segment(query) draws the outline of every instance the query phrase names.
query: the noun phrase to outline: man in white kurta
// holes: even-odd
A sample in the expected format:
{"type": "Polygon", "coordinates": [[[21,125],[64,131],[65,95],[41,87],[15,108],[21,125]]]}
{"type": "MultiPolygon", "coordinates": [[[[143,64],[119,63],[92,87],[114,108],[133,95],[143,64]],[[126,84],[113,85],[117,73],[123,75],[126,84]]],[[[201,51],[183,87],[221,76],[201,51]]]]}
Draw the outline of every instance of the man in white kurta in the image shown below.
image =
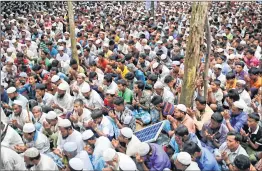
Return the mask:
{"type": "Polygon", "coordinates": [[[76,81],[71,85],[71,89],[74,95],[74,99],[80,98],[82,95],[82,90],[85,86],[86,87],[90,85],[86,82],[85,83],[85,78],[86,78],[85,74],[81,73],[80,72],[77,76],[77,81],[76,81]]]}
{"type": "Polygon", "coordinates": [[[100,95],[94,90],[91,89],[89,85],[85,87],[82,90],[82,95],[81,99],[83,99],[85,107],[92,111],[93,110],[98,109],[102,109],[104,105],[104,102],[100,95]]]}
{"type": "Polygon", "coordinates": [[[26,170],[24,161],[22,157],[13,150],[2,145],[1,146],[1,161],[2,165],[1,166],[1,170],[26,170]]]}

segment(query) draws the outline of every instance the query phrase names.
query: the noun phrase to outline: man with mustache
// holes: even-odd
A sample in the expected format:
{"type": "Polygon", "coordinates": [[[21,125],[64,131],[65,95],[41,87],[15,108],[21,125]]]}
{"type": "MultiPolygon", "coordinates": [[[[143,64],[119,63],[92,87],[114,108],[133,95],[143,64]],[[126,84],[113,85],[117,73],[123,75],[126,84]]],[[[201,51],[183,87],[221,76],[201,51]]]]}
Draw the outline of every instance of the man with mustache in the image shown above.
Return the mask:
{"type": "Polygon", "coordinates": [[[51,106],[58,115],[61,115],[63,113],[65,114],[69,112],[73,111],[73,97],[69,94],[66,92],[67,88],[67,85],[63,83],[61,83],[58,87],[57,91],[54,97],[54,102],[51,106]]]}
{"type": "Polygon", "coordinates": [[[6,102],[3,106],[4,108],[11,109],[11,107],[14,101],[17,100],[21,101],[22,103],[22,108],[25,109],[26,107],[27,102],[28,104],[28,100],[22,95],[18,93],[16,88],[14,87],[10,87],[7,89],[7,93],[9,98],[9,104],[6,104],[6,102]]]}

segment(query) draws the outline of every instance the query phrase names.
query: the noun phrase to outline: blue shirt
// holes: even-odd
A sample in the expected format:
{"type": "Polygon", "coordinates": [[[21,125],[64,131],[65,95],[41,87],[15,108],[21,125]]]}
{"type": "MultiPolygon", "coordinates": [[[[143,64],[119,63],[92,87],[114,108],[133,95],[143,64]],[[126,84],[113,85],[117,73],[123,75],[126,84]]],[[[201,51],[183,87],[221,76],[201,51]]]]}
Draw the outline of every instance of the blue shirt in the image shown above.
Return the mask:
{"type": "Polygon", "coordinates": [[[237,115],[233,115],[231,111],[230,112],[230,117],[231,115],[230,122],[231,126],[233,127],[236,132],[239,132],[242,127],[246,124],[247,120],[247,114],[245,112],[241,112],[241,113],[237,115]]]}
{"type": "Polygon", "coordinates": [[[222,74],[226,75],[227,73],[231,71],[231,69],[229,65],[225,62],[223,63],[222,64],[222,74]]]}
{"type": "Polygon", "coordinates": [[[21,94],[27,94],[29,99],[35,99],[36,98],[35,95],[36,94],[35,90],[33,90],[31,85],[30,84],[26,84],[21,88],[17,91],[17,92],[21,94]]]}
{"type": "Polygon", "coordinates": [[[1,92],[1,101],[8,104],[9,102],[9,98],[7,93],[5,89],[2,94],[1,92]]]}
{"type": "Polygon", "coordinates": [[[220,168],[214,156],[208,149],[204,148],[201,149],[202,154],[200,158],[196,160],[197,163],[201,171],[220,171],[220,168]]]}
{"type": "Polygon", "coordinates": [[[135,77],[138,81],[139,80],[143,81],[144,85],[146,82],[145,76],[143,72],[139,70],[136,70],[135,73],[135,77]]]}
{"type": "Polygon", "coordinates": [[[51,52],[49,52],[51,57],[57,57],[55,56],[59,53],[58,52],[53,46],[51,52]]]}

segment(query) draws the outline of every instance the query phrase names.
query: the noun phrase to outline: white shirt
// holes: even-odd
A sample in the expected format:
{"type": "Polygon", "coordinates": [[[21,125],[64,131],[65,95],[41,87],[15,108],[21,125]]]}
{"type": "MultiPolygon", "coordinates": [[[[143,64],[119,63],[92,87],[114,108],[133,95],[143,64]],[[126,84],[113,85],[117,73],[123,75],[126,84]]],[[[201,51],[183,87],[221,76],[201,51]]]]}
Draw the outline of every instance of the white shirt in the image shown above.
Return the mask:
{"type": "Polygon", "coordinates": [[[9,147],[13,149],[14,146],[17,145],[24,145],[24,144],[20,135],[10,126],[8,126],[8,128],[6,123],[3,123],[5,126],[4,130],[6,130],[6,134],[2,142],[1,141],[1,145],[3,145],[7,147],[9,147]]]}
{"type": "Polygon", "coordinates": [[[87,99],[82,96],[82,98],[84,102],[84,104],[88,107],[92,109],[100,109],[104,106],[104,102],[100,95],[94,90],[91,90],[91,91],[89,99],[87,99]]]}
{"type": "MultiPolygon", "coordinates": [[[[28,102],[27,98],[20,94],[19,93],[15,100],[18,100],[22,102],[22,108],[25,109],[26,109],[26,106],[28,102]]],[[[7,105],[12,106],[13,105],[13,101],[9,98],[9,104],[7,105]]]]}
{"type": "Polygon", "coordinates": [[[100,124],[99,126],[98,124],[98,129],[101,131],[106,135],[108,135],[112,137],[114,136],[114,131],[113,126],[110,120],[105,116],[103,116],[103,118],[100,124]]]}
{"type": "Polygon", "coordinates": [[[173,93],[171,91],[169,87],[164,87],[163,94],[163,100],[164,102],[168,102],[172,104],[174,104],[175,97],[173,93]]]}
{"type": "Polygon", "coordinates": [[[84,163],[84,167],[83,170],[85,170],[89,171],[94,170],[94,169],[88,154],[87,151],[83,150],[81,151],[77,154],[76,158],[80,158],[83,162],[84,163]]]}
{"type": "Polygon", "coordinates": [[[74,95],[74,98],[77,99],[81,97],[82,95],[83,97],[82,93],[81,93],[83,88],[87,86],[89,86],[89,84],[88,83],[84,81],[82,84],[78,85],[76,80],[72,85],[72,91],[74,95]],[[74,92],[73,89],[77,89],[78,91],[78,93],[74,92]]]}
{"type": "Polygon", "coordinates": [[[159,77],[160,80],[163,84],[164,82],[164,80],[166,76],[170,74],[170,70],[164,65],[162,65],[162,72],[159,77]]]}
{"type": "Polygon", "coordinates": [[[54,97],[54,103],[58,105],[59,105],[59,107],[63,108],[63,111],[61,111],[57,109],[55,109],[55,112],[57,112],[61,114],[61,112],[65,113],[74,111],[73,110],[73,98],[70,94],[66,93],[62,99],[61,97],[61,99],[57,97],[57,92],[54,97]]]}
{"type": "Polygon", "coordinates": [[[24,159],[23,159],[21,155],[18,154],[14,151],[6,147],[2,146],[1,147],[1,161],[3,165],[2,166],[1,171],[2,169],[5,170],[26,170],[25,165],[24,159]]]}
{"type": "Polygon", "coordinates": [[[104,92],[106,92],[108,90],[114,90],[112,91],[117,92],[118,88],[117,84],[113,81],[112,82],[109,86],[104,85],[104,92]]]}
{"type": "Polygon", "coordinates": [[[57,143],[57,148],[61,150],[62,150],[65,143],[68,142],[75,142],[77,145],[77,152],[79,152],[83,150],[84,144],[83,140],[82,139],[82,134],[76,130],[73,130],[73,133],[70,135],[65,139],[63,139],[61,133],[59,133],[57,143]]]}
{"type": "Polygon", "coordinates": [[[48,156],[44,154],[39,154],[41,155],[40,160],[38,164],[33,166],[31,169],[32,170],[38,170],[36,171],[43,170],[57,171],[59,170],[55,162],[48,156]]]}
{"type": "MultiPolygon", "coordinates": [[[[17,116],[13,113],[12,112],[11,119],[10,118],[11,122],[13,120],[17,120],[17,123],[22,126],[24,126],[25,123],[29,121],[28,114],[27,110],[24,109],[20,112],[22,113],[18,116],[17,116]]],[[[34,118],[32,113],[30,112],[29,111],[29,115],[31,122],[32,120],[32,118],[34,118]]]]}
{"type": "Polygon", "coordinates": [[[1,121],[7,123],[9,122],[9,120],[4,111],[2,107],[0,107],[1,109],[1,121]]]}
{"type": "Polygon", "coordinates": [[[136,153],[138,153],[138,149],[137,151],[139,144],[140,146],[141,141],[134,135],[132,135],[132,137],[131,141],[127,144],[126,151],[126,155],[135,157],[136,153]]]}
{"type": "Polygon", "coordinates": [[[197,163],[193,161],[191,161],[191,164],[187,167],[185,171],[200,171],[200,169],[197,163]]]}
{"type": "Polygon", "coordinates": [[[45,153],[49,151],[50,147],[50,143],[48,138],[42,133],[38,131],[35,132],[35,136],[33,140],[34,141],[29,142],[24,138],[23,137],[24,141],[28,147],[33,147],[37,148],[40,152],[41,153],[45,153]]]}
{"type": "Polygon", "coordinates": [[[77,126],[81,128],[83,127],[83,123],[86,121],[90,120],[91,118],[91,111],[85,108],[83,108],[83,112],[81,116],[79,116],[77,112],[74,111],[72,115],[77,118],[78,122],[77,123],[73,123],[74,126],[77,126]]]}
{"type": "Polygon", "coordinates": [[[53,101],[54,96],[52,94],[45,92],[44,96],[42,100],[42,104],[41,102],[42,105],[51,106],[54,100],[53,101]]]}
{"type": "Polygon", "coordinates": [[[249,94],[246,90],[243,90],[242,93],[239,94],[241,99],[245,102],[247,106],[250,106],[251,102],[251,98],[249,94]]]}
{"type": "Polygon", "coordinates": [[[103,154],[103,151],[107,149],[108,148],[113,148],[113,147],[110,140],[106,137],[104,136],[100,136],[100,137],[96,139],[95,148],[93,153],[93,157],[94,155],[95,159],[99,159],[99,156],[100,158],[103,154]]]}
{"type": "Polygon", "coordinates": [[[68,54],[65,53],[64,52],[62,57],[59,52],[56,57],[57,60],[60,61],[65,61],[63,62],[68,61],[70,61],[70,58],[68,54]]]}
{"type": "Polygon", "coordinates": [[[212,80],[215,80],[216,79],[220,81],[221,82],[220,87],[225,87],[226,83],[226,76],[225,75],[221,73],[217,78],[216,76],[213,72],[212,76],[212,80]]]}

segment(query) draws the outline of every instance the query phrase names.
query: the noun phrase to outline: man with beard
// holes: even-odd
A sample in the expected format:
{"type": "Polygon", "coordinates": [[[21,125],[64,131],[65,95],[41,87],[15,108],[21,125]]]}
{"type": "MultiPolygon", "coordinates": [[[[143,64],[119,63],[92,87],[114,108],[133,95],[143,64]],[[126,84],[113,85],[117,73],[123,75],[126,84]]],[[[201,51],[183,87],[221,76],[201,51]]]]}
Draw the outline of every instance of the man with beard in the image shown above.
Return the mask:
{"type": "MultiPolygon", "coordinates": [[[[64,84],[65,84],[67,88],[66,87],[66,91],[69,95],[70,93],[70,86],[69,85],[64,79],[60,78],[62,76],[57,75],[53,75],[51,79],[51,82],[54,84],[52,85],[54,90],[54,86],[56,90],[56,87],[63,83],[64,84]]],[[[52,72],[53,71],[49,72],[52,73],[52,72]]],[[[57,74],[59,74],[58,72],[57,74]]]]}
{"type": "Polygon", "coordinates": [[[152,66],[152,69],[155,74],[158,75],[158,80],[162,82],[164,82],[165,77],[170,74],[170,70],[164,65],[157,62],[154,62],[152,66]]]}
{"type": "Polygon", "coordinates": [[[60,115],[61,115],[61,113],[65,114],[73,111],[73,99],[71,95],[66,92],[67,88],[67,85],[62,83],[58,86],[58,88],[56,94],[54,96],[54,102],[51,106],[55,111],[57,113],[60,115]]]}
{"type": "Polygon", "coordinates": [[[251,102],[251,99],[249,94],[245,89],[246,82],[243,80],[238,80],[236,84],[236,89],[239,94],[240,98],[248,105],[246,106],[250,106],[251,102]]]}
{"type": "Polygon", "coordinates": [[[86,81],[85,83],[86,75],[83,73],[79,73],[77,76],[77,77],[76,81],[72,84],[71,89],[73,92],[75,99],[80,98],[82,95],[82,90],[83,88],[88,86],[89,88],[89,85],[86,81]]]}
{"type": "Polygon", "coordinates": [[[95,90],[91,89],[88,83],[85,84],[87,85],[83,87],[81,91],[82,95],[82,97],[81,97],[84,103],[84,106],[88,109],[92,111],[96,109],[102,109],[104,107],[104,103],[102,98],[101,97],[95,90]]]}
{"type": "Polygon", "coordinates": [[[39,84],[37,85],[36,86],[36,99],[39,104],[39,105],[44,106],[42,105],[49,106],[53,103],[53,98],[54,98],[52,94],[48,93],[45,91],[46,87],[44,84],[39,84]]]}
{"type": "Polygon", "coordinates": [[[200,171],[200,170],[197,163],[193,161],[192,160],[190,154],[189,154],[186,152],[180,152],[177,156],[176,160],[174,162],[174,166],[173,170],[178,171],[200,171]]]}
{"type": "Polygon", "coordinates": [[[14,101],[17,100],[21,101],[22,103],[22,108],[25,109],[26,109],[26,104],[27,106],[28,101],[24,96],[18,93],[15,87],[10,87],[7,89],[7,93],[9,98],[9,102],[8,104],[6,103],[3,104],[3,108],[10,109],[11,109],[11,107],[14,101]]]}
{"type": "Polygon", "coordinates": [[[76,99],[74,102],[74,110],[72,115],[70,115],[70,119],[73,123],[74,127],[81,132],[83,132],[84,129],[83,124],[85,122],[91,119],[91,114],[90,110],[89,110],[85,108],[84,109],[84,105],[83,100],[79,99],[76,99]]]}
{"type": "Polygon", "coordinates": [[[22,109],[22,105],[23,103],[19,100],[15,100],[13,103],[12,108],[13,106],[13,112],[10,119],[12,126],[15,129],[17,129],[18,133],[22,133],[21,132],[25,123],[33,120],[33,115],[30,111],[29,114],[26,109],[22,109]]]}

